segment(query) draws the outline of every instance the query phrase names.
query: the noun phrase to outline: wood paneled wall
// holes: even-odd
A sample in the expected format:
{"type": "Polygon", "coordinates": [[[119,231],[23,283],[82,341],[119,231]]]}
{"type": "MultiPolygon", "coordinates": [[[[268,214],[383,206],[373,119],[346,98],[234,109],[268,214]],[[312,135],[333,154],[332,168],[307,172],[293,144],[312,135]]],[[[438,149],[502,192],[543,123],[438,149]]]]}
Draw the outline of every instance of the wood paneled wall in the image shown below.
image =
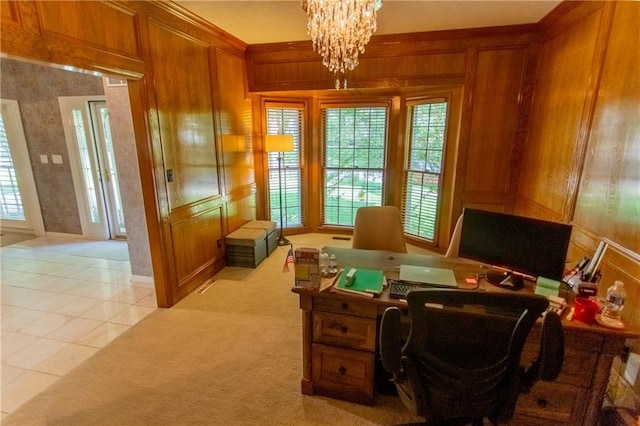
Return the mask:
{"type": "Polygon", "coordinates": [[[538,60],[537,79],[523,163],[529,165],[522,170],[515,213],[569,222],[575,225],[568,260],[573,264],[583,256],[591,257],[599,240],[610,243],[601,264],[603,277],[599,285],[599,294],[604,295],[607,288],[618,278],[624,281],[629,297],[623,316],[636,327],[640,327],[640,213],[640,58],[640,41],[636,24],[640,21],[640,5],[636,2],[566,2],[541,22],[543,39],[538,60]]]}
{"type": "MultiPolygon", "coordinates": [[[[459,84],[469,75],[469,67],[473,65],[474,57],[477,51],[529,45],[537,36],[537,29],[535,25],[516,26],[457,31],[446,31],[395,35],[373,36],[364,54],[360,55],[360,63],[353,71],[345,73],[350,88],[396,88],[459,84]]],[[[322,65],[320,56],[314,52],[310,41],[306,42],[276,43],[249,46],[247,50],[247,66],[250,92],[334,89],[335,77],[322,65]]]]}
{"type": "MultiPolygon", "coordinates": [[[[452,189],[443,196],[443,211],[435,249],[445,250],[453,227],[464,206],[471,206],[503,211],[512,211],[516,193],[521,153],[533,80],[532,67],[535,57],[534,44],[539,36],[536,25],[512,27],[373,37],[355,70],[346,75],[349,87],[359,89],[347,92],[321,90],[334,87],[334,78],[322,64],[319,55],[313,51],[310,43],[299,42],[248,46],[247,55],[249,89],[255,92],[270,92],[269,97],[307,96],[310,104],[317,103],[317,98],[370,99],[398,98],[390,117],[389,154],[387,165],[387,191],[397,195],[386,201],[399,204],[402,187],[405,113],[399,111],[408,99],[428,91],[441,90],[456,93],[458,105],[452,110],[452,127],[448,133],[447,168],[451,174],[447,187],[452,189]]],[[[319,125],[319,112],[316,107],[310,118],[313,131],[308,132],[307,148],[309,152],[322,153],[320,136],[315,132],[319,125]]],[[[320,225],[318,216],[310,213],[307,229],[316,229],[320,225]]],[[[320,200],[310,197],[308,211],[321,210],[320,200]]],[[[310,170],[310,176],[321,176],[321,170],[310,170]]],[[[309,161],[309,165],[319,167],[318,162],[309,161]]]]}
{"type": "Polygon", "coordinates": [[[247,101],[244,56],[245,44],[171,3],[130,1],[117,2],[55,1],[4,1],[0,3],[2,18],[1,46],[3,54],[54,64],[69,65],[81,70],[103,72],[109,75],[128,78],[136,141],[158,305],[162,307],[171,306],[224,266],[223,238],[229,226],[239,226],[241,221],[255,217],[256,206],[251,198],[255,192],[252,155],[230,153],[228,158],[222,153],[222,135],[246,135],[247,142],[251,140],[251,105],[247,101]]]}

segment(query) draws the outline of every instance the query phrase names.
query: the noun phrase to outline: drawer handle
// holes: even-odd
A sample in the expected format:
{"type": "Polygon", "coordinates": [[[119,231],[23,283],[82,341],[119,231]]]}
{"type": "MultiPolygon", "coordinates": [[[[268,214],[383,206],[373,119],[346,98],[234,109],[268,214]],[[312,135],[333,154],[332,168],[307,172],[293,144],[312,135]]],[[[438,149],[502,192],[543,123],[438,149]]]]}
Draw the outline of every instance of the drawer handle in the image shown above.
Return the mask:
{"type": "Polygon", "coordinates": [[[348,310],[349,308],[349,304],[345,302],[342,302],[341,307],[344,310],[348,310]]]}
{"type": "Polygon", "coordinates": [[[548,401],[544,398],[539,398],[537,401],[537,405],[542,408],[546,408],[547,402],[548,401]]]}
{"type": "Polygon", "coordinates": [[[347,334],[348,332],[348,327],[338,322],[333,322],[328,325],[328,328],[334,330],[338,330],[343,334],[347,334]]]}
{"type": "Polygon", "coordinates": [[[338,372],[342,375],[344,375],[345,374],[347,370],[344,366],[340,366],[340,369],[339,367],[338,372]]]}

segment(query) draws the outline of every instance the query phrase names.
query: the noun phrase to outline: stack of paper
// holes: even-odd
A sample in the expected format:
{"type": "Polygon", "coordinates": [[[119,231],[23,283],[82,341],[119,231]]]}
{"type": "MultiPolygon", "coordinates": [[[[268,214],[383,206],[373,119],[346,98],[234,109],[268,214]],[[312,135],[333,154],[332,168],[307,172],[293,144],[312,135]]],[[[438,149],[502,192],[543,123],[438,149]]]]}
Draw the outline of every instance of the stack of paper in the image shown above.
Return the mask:
{"type": "Polygon", "coordinates": [[[335,287],[338,290],[370,297],[381,294],[383,289],[385,278],[382,270],[378,270],[359,268],[353,268],[346,265],[338,280],[335,287]],[[351,283],[348,282],[347,275],[351,269],[356,269],[355,274],[351,283]]]}

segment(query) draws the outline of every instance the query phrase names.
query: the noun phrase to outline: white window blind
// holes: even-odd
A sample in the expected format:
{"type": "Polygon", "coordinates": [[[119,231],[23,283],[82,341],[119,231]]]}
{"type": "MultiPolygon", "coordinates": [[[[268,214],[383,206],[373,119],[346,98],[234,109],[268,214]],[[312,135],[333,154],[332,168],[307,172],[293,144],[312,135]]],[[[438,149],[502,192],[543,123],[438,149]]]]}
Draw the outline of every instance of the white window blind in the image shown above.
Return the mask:
{"type": "Polygon", "coordinates": [[[25,220],[25,214],[22,199],[18,185],[16,170],[11,153],[3,116],[0,113],[0,195],[1,199],[0,210],[0,218],[14,220],[25,220]]]}
{"type": "Polygon", "coordinates": [[[406,160],[406,166],[404,182],[403,207],[402,211],[405,233],[425,240],[434,241],[439,217],[439,208],[442,183],[444,150],[446,141],[447,111],[448,102],[438,99],[408,106],[408,126],[409,142],[406,160]]]}
{"type": "Polygon", "coordinates": [[[272,152],[268,153],[268,184],[270,207],[270,219],[280,224],[280,195],[278,161],[278,156],[283,154],[282,183],[282,207],[283,217],[282,223],[284,228],[302,226],[304,219],[303,202],[304,198],[303,183],[305,179],[305,172],[303,158],[304,140],[303,107],[296,105],[266,104],[266,116],[267,134],[285,134],[292,135],[294,140],[294,151],[281,153],[272,152]]]}

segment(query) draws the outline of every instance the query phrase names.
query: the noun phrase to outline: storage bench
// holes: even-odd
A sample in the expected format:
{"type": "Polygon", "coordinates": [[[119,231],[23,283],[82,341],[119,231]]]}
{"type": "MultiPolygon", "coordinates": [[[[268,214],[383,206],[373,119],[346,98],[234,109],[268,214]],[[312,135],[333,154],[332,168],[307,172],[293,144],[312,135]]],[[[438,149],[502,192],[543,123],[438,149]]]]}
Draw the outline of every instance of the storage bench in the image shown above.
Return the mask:
{"type": "Polygon", "coordinates": [[[276,227],[276,222],[272,221],[262,220],[253,220],[241,226],[241,229],[261,229],[266,231],[267,257],[276,249],[278,237],[276,227]]]}
{"type": "Polygon", "coordinates": [[[234,266],[256,268],[267,256],[266,231],[262,229],[239,228],[225,237],[226,262],[227,266],[234,266]]]}

